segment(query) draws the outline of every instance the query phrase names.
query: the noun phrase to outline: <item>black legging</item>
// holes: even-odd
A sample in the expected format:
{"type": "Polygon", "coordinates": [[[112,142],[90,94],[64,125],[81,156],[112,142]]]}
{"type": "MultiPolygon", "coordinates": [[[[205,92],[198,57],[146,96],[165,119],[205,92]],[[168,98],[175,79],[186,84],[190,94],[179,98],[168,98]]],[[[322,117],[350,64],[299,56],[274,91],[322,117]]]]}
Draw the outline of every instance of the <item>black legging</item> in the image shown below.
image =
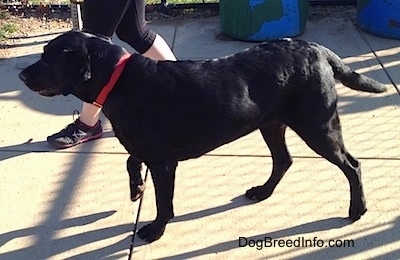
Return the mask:
{"type": "Polygon", "coordinates": [[[115,32],[119,39],[127,43],[140,53],[146,52],[152,45],[156,36],[156,33],[149,29],[146,24],[145,17],[145,0],[85,0],[83,7],[83,30],[86,31],[97,34],[101,34],[111,38],[114,33],[115,32]]]}

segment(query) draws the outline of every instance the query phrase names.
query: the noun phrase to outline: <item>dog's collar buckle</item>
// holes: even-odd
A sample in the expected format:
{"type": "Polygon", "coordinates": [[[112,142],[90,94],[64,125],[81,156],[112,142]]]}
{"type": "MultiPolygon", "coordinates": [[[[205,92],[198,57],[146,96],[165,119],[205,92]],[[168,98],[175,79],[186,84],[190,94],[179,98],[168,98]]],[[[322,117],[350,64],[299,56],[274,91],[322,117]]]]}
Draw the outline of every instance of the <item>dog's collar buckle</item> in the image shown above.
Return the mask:
{"type": "Polygon", "coordinates": [[[131,56],[131,54],[127,53],[120,58],[120,59],[116,65],[116,66],[109,80],[105,86],[102,89],[96,99],[92,104],[97,107],[102,108],[105,101],[107,97],[115,85],[123,71],[128,60],[131,56]]]}

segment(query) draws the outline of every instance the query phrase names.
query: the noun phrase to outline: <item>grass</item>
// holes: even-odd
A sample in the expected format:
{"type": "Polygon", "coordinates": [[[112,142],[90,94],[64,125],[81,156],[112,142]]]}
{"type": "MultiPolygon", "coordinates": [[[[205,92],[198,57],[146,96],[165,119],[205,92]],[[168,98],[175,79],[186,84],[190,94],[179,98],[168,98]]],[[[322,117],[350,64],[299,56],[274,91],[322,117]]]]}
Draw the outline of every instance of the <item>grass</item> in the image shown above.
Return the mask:
{"type": "Polygon", "coordinates": [[[6,22],[10,15],[7,11],[3,10],[0,10],[0,41],[4,41],[6,38],[8,34],[12,33],[17,31],[18,29],[15,25],[9,22],[6,22]]]}

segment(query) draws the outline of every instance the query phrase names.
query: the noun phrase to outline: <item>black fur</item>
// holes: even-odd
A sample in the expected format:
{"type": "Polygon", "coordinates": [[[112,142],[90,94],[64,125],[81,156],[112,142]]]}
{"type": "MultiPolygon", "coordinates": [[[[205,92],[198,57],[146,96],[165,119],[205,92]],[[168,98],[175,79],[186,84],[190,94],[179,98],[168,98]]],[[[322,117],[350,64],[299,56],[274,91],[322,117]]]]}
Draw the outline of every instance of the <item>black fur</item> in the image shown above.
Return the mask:
{"type": "MultiPolygon", "coordinates": [[[[285,144],[285,130],[288,125],[316,152],[341,169],[347,178],[351,187],[349,217],[356,221],[367,211],[362,187],[360,163],[344,147],[337,109],[337,95],[335,89],[335,78],[352,89],[370,92],[382,92],[386,90],[382,84],[352,71],[331,51],[317,44],[296,40],[285,39],[265,43],[231,56],[201,61],[154,61],[135,54],[130,58],[122,75],[104,105],[103,111],[111,122],[116,136],[130,154],[127,165],[130,178],[131,200],[137,200],[142,196],[145,185],[140,174],[141,164],[145,163],[150,168],[156,192],[157,216],[154,222],[142,228],[137,234],[145,240],[151,242],[161,237],[167,223],[173,216],[173,198],[175,170],[179,161],[198,157],[217,147],[230,142],[258,129],[269,147],[273,160],[272,174],[265,184],[249,189],[245,195],[251,199],[259,201],[269,197],[293,161],[285,144]]],[[[126,50],[89,34],[78,32],[69,32],[49,42],[40,60],[22,71],[20,77],[30,89],[46,96],[73,94],[84,101],[93,102],[102,87],[108,80],[116,63],[126,50]]]]}

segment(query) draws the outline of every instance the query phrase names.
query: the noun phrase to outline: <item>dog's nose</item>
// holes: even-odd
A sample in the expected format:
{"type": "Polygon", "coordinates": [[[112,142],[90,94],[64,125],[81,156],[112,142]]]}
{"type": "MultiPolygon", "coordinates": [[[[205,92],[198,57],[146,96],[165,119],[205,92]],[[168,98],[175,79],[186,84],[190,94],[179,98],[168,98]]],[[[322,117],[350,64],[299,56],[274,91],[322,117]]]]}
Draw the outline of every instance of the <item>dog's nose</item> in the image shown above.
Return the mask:
{"type": "Polygon", "coordinates": [[[29,80],[28,79],[26,75],[25,75],[23,71],[21,72],[20,72],[18,76],[19,76],[19,79],[25,83],[29,80]]]}

